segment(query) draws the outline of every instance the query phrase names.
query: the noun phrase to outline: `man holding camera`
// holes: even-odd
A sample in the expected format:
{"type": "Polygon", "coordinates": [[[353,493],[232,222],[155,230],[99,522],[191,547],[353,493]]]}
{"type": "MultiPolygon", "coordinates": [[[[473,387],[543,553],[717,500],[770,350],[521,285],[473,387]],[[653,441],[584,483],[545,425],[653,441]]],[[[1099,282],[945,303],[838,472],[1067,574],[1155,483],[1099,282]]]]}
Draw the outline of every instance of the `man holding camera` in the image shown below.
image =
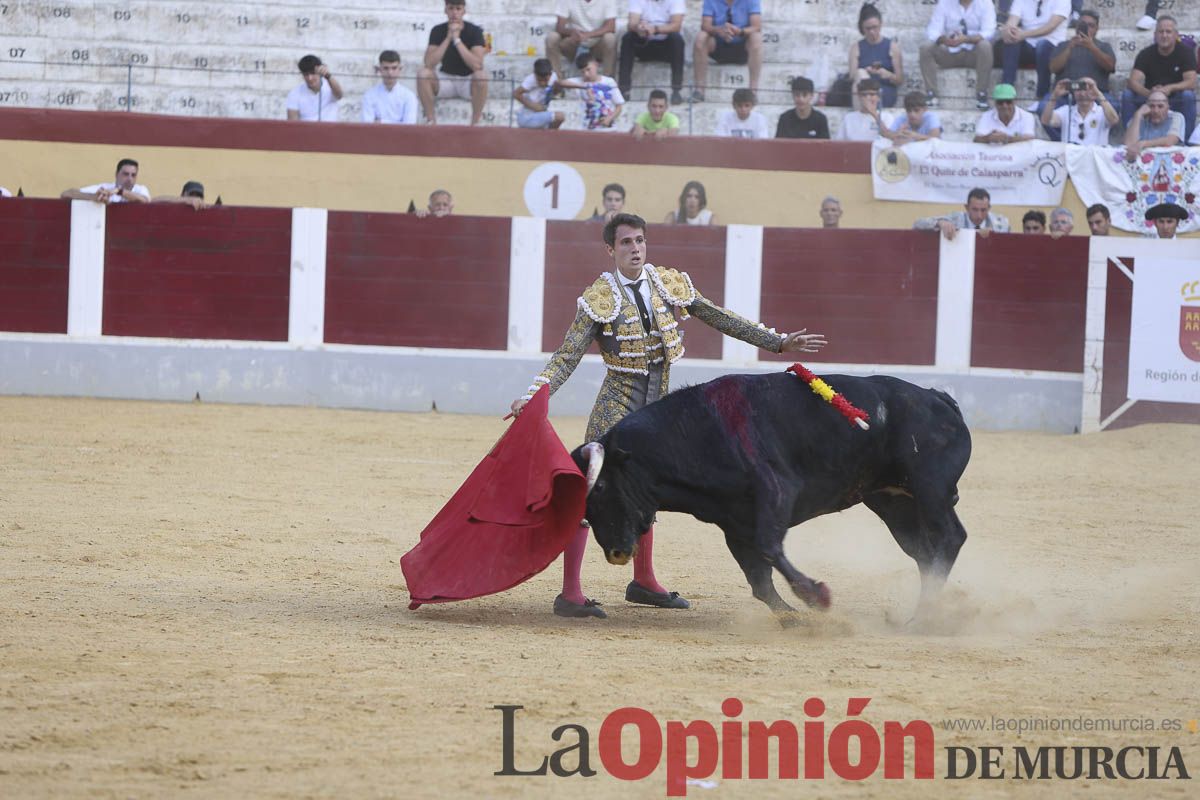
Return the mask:
{"type": "MultiPolygon", "coordinates": [[[[1100,21],[1098,11],[1084,10],[1080,14],[1074,35],[1056,46],[1051,55],[1049,66],[1054,75],[1056,84],[1064,80],[1077,82],[1090,78],[1102,93],[1108,93],[1110,78],[1115,69],[1116,61],[1113,46],[1097,37],[1100,21]]],[[[1065,94],[1059,105],[1068,102],[1065,94]]],[[[1041,100],[1043,106],[1049,98],[1045,97],[1041,100]]],[[[1039,115],[1043,108],[1038,108],[1039,115]]]]}
{"type": "Polygon", "coordinates": [[[1081,80],[1062,79],[1057,82],[1048,102],[1044,104],[1041,114],[1041,122],[1050,136],[1070,144],[1107,146],[1109,142],[1109,131],[1119,120],[1119,113],[1099,89],[1093,79],[1089,77],[1081,80]],[[1067,103],[1068,92],[1073,94],[1074,103],[1067,103]]]}

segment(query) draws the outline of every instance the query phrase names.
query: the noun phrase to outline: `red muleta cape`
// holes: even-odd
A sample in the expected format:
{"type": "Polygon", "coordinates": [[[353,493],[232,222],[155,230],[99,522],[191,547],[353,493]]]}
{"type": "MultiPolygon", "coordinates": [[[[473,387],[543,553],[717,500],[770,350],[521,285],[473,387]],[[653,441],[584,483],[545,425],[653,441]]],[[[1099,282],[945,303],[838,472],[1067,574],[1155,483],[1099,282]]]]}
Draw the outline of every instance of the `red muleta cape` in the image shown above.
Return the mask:
{"type": "Polygon", "coordinates": [[[547,419],[549,391],[544,385],[461,487],[421,533],[419,543],[400,559],[411,600],[410,610],[423,604],[461,600],[504,591],[539,573],[557,558],[585,515],[586,478],[577,467],[547,419]]]}

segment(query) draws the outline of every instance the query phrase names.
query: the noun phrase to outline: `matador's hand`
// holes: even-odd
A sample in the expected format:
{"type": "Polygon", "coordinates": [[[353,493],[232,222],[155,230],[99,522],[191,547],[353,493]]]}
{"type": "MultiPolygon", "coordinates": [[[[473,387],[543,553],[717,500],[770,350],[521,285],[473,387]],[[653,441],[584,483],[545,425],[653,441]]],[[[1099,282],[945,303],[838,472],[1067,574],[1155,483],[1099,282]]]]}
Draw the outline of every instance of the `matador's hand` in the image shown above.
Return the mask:
{"type": "Polygon", "coordinates": [[[515,417],[519,416],[523,409],[529,401],[523,398],[519,398],[514,400],[510,407],[512,416],[515,417]]]}
{"type": "Polygon", "coordinates": [[[827,342],[823,334],[807,334],[805,328],[797,332],[786,335],[781,346],[780,352],[815,352],[822,348],[827,342]]]}

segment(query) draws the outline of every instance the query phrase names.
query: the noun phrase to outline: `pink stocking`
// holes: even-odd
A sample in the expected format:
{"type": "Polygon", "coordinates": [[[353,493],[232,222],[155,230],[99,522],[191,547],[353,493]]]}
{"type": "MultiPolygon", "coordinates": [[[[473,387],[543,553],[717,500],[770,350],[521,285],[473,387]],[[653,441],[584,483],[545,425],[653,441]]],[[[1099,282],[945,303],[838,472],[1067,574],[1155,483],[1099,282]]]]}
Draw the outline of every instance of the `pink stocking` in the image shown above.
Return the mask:
{"type": "Polygon", "coordinates": [[[581,568],[589,537],[590,529],[582,524],[568,542],[564,552],[564,557],[562,595],[567,601],[578,604],[583,604],[586,599],[582,591],[581,582],[581,568]]]}
{"type": "Polygon", "coordinates": [[[653,525],[640,538],[637,551],[634,557],[634,580],[644,588],[652,592],[663,594],[668,592],[656,579],[653,566],[653,525]]]}

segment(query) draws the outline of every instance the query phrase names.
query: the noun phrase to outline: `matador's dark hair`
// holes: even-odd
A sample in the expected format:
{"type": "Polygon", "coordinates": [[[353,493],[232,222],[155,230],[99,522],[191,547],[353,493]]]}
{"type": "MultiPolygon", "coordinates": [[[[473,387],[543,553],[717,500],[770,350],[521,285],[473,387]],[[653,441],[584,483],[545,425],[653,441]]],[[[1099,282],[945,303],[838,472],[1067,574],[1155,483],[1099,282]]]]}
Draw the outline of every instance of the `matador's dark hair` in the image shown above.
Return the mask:
{"type": "Polygon", "coordinates": [[[618,213],[605,225],[603,233],[604,242],[610,247],[614,247],[616,239],[616,231],[618,227],[624,225],[645,231],[646,227],[646,223],[644,219],[636,214],[626,213],[618,213]]]}

